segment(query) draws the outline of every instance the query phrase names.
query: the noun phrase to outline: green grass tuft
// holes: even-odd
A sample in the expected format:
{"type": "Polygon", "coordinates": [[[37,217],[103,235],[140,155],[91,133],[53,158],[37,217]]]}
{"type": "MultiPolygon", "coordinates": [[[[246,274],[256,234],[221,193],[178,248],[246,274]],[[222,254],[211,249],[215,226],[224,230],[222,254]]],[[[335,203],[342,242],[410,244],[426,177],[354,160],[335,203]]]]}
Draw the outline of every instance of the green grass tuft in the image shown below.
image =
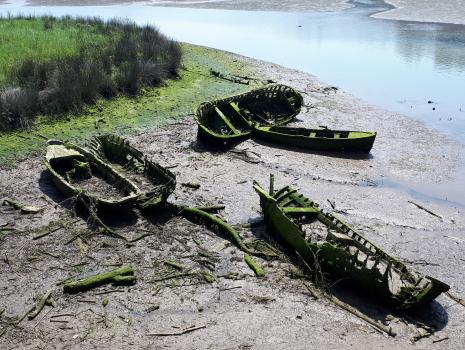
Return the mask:
{"type": "Polygon", "coordinates": [[[149,86],[158,86],[167,79],[177,77],[181,59],[181,51],[179,44],[169,39],[150,26],[140,27],[129,21],[121,20],[112,20],[105,22],[97,18],[77,18],[30,17],[0,19],[0,82],[3,86],[0,90],[0,132],[31,126],[37,114],[45,114],[55,117],[60,117],[67,112],[80,112],[85,105],[93,104],[99,97],[112,98],[122,93],[129,94],[136,94],[143,88],[149,86]]]}

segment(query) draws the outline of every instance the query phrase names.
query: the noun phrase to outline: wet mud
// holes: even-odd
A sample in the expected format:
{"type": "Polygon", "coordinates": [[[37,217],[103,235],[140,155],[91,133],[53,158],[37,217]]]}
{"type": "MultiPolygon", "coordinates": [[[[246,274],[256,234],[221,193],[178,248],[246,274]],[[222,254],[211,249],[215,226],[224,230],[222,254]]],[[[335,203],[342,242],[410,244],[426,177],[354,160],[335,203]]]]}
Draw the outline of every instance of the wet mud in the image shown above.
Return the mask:
{"type": "MultiPolygon", "coordinates": [[[[336,295],[367,314],[390,325],[399,335],[394,338],[386,337],[364,322],[326,300],[316,299],[310,295],[298,266],[284,255],[274,262],[256,258],[266,272],[266,277],[257,278],[244,260],[244,254],[228,240],[182,218],[165,214],[146,217],[137,212],[105,221],[128,241],[91,232],[83,218],[70,218],[65,199],[58,193],[45,170],[40,154],[20,162],[16,168],[0,170],[0,197],[46,208],[42,213],[26,215],[6,207],[0,207],[0,225],[14,230],[0,230],[0,312],[0,328],[9,327],[1,340],[5,348],[50,348],[83,349],[107,346],[110,341],[114,349],[133,347],[148,348],[162,347],[185,349],[207,348],[224,349],[306,349],[310,347],[344,349],[348,347],[404,349],[458,348],[465,340],[463,320],[465,309],[443,295],[421,311],[401,315],[352,291],[335,289],[336,295]],[[122,264],[134,266],[137,281],[133,286],[104,286],[75,295],[64,294],[60,283],[69,278],[83,277],[112,269],[122,264]],[[24,314],[50,286],[55,286],[53,308],[47,306],[36,319],[11,326],[14,317],[24,314]],[[176,273],[175,269],[166,264],[167,260],[178,262],[197,274],[163,280],[164,275],[176,273]],[[152,333],[177,333],[191,327],[200,327],[183,335],[157,336],[152,333]],[[420,323],[437,330],[433,335],[419,338],[423,331],[420,323]],[[216,277],[212,284],[198,276],[206,271],[216,277]],[[54,231],[38,239],[33,239],[47,230],[54,231]],[[204,252],[212,263],[201,261],[204,252]]],[[[198,205],[224,204],[227,208],[219,214],[237,228],[245,239],[261,238],[276,245],[262,224],[258,198],[252,188],[253,179],[266,186],[270,172],[276,175],[275,188],[290,184],[331,211],[389,252],[405,260],[410,267],[449,283],[454,293],[464,296],[463,257],[465,219],[463,208],[416,200],[404,192],[376,185],[375,179],[386,177],[440,182],[452,178],[462,158],[463,147],[412,119],[374,108],[346,93],[323,84],[313,76],[268,63],[233,56],[255,66],[258,76],[293,86],[302,92],[306,105],[294,125],[307,127],[325,125],[331,128],[377,130],[378,136],[370,156],[315,153],[287,148],[278,148],[248,140],[231,149],[219,151],[197,141],[195,121],[190,117],[155,129],[148,129],[129,136],[131,144],[177,174],[178,187],[169,200],[179,204],[198,205]],[[182,186],[181,182],[200,184],[198,189],[182,186]],[[439,216],[434,216],[410,202],[418,203],[439,216]]]]}

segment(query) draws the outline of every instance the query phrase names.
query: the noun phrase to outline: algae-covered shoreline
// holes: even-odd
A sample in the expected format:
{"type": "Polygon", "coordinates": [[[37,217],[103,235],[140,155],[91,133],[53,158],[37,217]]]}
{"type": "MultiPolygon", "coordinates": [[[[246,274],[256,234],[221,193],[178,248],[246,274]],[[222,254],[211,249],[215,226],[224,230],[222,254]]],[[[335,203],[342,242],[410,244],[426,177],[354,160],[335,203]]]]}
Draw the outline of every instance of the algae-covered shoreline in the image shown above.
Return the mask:
{"type": "Polygon", "coordinates": [[[171,80],[161,87],[148,87],[135,97],[121,96],[110,100],[100,99],[93,105],[86,107],[82,113],[65,115],[58,120],[47,121],[46,117],[39,118],[39,122],[29,130],[22,130],[3,134],[0,138],[0,157],[1,167],[14,166],[15,162],[36,152],[41,153],[46,138],[65,139],[80,143],[84,139],[88,139],[95,134],[108,132],[128,134],[142,128],[155,127],[192,114],[194,108],[203,101],[225,96],[244,91],[246,87],[213,77],[210,73],[210,69],[227,73],[232,70],[247,73],[250,69],[237,60],[230,60],[227,54],[213,49],[208,49],[184,43],[183,48],[184,59],[179,79],[171,80]]]}

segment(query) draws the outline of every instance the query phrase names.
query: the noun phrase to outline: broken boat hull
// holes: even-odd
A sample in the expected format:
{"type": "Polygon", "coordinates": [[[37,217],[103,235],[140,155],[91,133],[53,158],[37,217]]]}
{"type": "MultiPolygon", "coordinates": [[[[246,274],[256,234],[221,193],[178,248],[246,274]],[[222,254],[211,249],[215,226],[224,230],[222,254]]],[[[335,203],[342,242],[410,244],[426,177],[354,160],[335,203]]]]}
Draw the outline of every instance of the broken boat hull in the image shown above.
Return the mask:
{"type": "Polygon", "coordinates": [[[228,146],[237,144],[249,138],[251,134],[251,129],[247,122],[227,104],[223,104],[220,102],[204,102],[195,110],[195,116],[198,126],[198,132],[197,136],[200,141],[217,146],[228,146]]]}
{"type": "Polygon", "coordinates": [[[82,148],[75,145],[54,141],[47,146],[47,150],[45,156],[45,164],[52,177],[53,182],[62,194],[67,197],[75,197],[80,196],[90,205],[94,205],[98,211],[124,211],[130,209],[136,201],[138,196],[138,188],[131,182],[119,173],[115,171],[112,167],[96,157],[91,153],[82,148]],[[97,174],[109,182],[116,184],[122,189],[122,195],[118,198],[113,198],[97,195],[81,188],[77,185],[72,183],[68,176],[70,171],[72,171],[75,162],[81,162],[89,165],[89,169],[95,174],[97,174]]]}
{"type": "Polygon", "coordinates": [[[198,127],[198,138],[203,141],[211,144],[228,146],[238,143],[250,137],[252,130],[251,124],[256,123],[263,125],[281,125],[290,122],[300,111],[303,101],[302,96],[292,88],[284,85],[275,84],[241,94],[209,102],[204,102],[195,110],[194,114],[198,127]]]}
{"type": "Polygon", "coordinates": [[[329,277],[333,280],[343,280],[396,307],[402,309],[417,307],[432,301],[439,295],[449,289],[448,285],[438,280],[410,271],[402,262],[383,251],[342,221],[332,215],[321,210],[318,205],[288,186],[276,192],[268,193],[255,182],[254,188],[260,197],[260,202],[267,226],[276,237],[290,250],[296,253],[305,261],[307,265],[329,277]],[[317,220],[328,227],[328,235],[325,241],[317,242],[306,238],[298,219],[303,218],[310,221],[317,220]],[[393,286],[394,276],[399,277],[395,291],[393,286]]]}
{"type": "Polygon", "coordinates": [[[166,202],[171,193],[175,190],[176,184],[176,177],[172,172],[158,164],[150,160],[140,151],[130,145],[124,138],[111,134],[98,136],[93,138],[91,142],[91,149],[92,153],[105,162],[109,162],[118,167],[118,171],[130,179],[134,178],[134,180],[139,188],[138,206],[143,209],[152,206],[157,206],[166,202]],[[144,184],[144,188],[140,187],[144,184]]]}

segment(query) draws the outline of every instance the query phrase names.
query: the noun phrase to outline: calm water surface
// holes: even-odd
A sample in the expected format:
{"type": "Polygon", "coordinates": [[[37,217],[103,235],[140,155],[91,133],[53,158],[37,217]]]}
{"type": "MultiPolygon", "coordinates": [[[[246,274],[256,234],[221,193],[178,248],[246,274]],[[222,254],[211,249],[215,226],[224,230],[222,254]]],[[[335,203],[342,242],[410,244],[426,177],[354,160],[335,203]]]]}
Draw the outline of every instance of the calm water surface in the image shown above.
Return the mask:
{"type": "MultiPolygon", "coordinates": [[[[370,18],[370,14],[390,8],[379,0],[354,1],[354,8],[339,12],[305,13],[260,12],[167,8],[138,5],[57,7],[25,7],[23,0],[0,7],[0,14],[17,13],[100,16],[104,18],[127,17],[140,24],[155,24],[166,34],[180,41],[213,47],[280,64],[317,75],[324,81],[344,89],[372,104],[411,116],[462,141],[465,134],[465,26],[392,21],[370,18]]],[[[438,196],[443,199],[449,195],[440,190],[438,196]]]]}

